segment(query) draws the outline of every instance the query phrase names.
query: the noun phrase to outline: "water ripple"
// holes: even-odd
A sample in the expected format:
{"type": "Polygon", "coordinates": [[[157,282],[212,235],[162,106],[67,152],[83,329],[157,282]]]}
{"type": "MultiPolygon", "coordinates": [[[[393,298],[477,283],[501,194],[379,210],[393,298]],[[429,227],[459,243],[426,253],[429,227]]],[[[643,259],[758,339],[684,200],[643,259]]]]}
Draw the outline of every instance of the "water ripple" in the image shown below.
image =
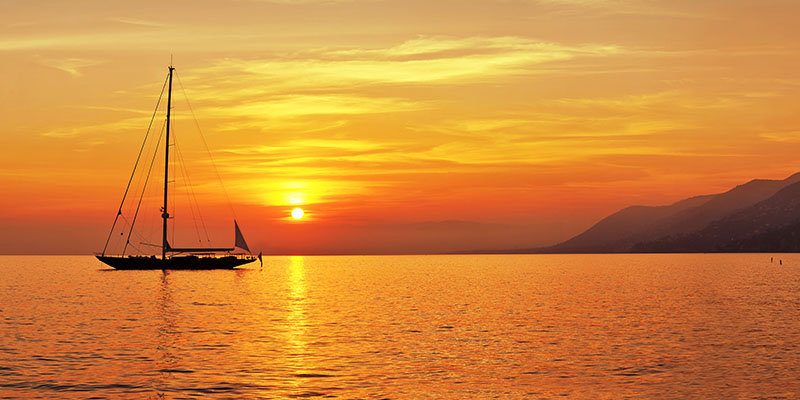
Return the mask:
{"type": "MultiPolygon", "coordinates": [[[[264,270],[254,274],[231,271],[152,271],[99,273],[96,259],[85,257],[0,257],[5,273],[0,291],[0,390],[2,396],[46,399],[67,397],[153,399],[194,398],[472,398],[800,398],[800,323],[796,317],[800,299],[800,269],[770,265],[763,255],[406,256],[398,257],[265,257],[264,270]]],[[[800,265],[800,256],[781,255],[789,264],[800,265]]]]}

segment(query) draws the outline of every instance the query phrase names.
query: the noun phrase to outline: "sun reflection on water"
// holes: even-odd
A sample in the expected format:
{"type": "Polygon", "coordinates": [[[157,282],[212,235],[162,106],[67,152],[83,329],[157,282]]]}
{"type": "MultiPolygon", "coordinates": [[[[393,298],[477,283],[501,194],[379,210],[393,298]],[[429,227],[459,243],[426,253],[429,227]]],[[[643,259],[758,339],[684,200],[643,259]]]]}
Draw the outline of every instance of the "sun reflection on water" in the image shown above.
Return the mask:
{"type": "Polygon", "coordinates": [[[292,366],[296,371],[301,372],[307,368],[306,362],[307,332],[308,325],[307,316],[307,290],[305,276],[305,269],[304,265],[305,259],[303,256],[289,256],[288,287],[288,300],[286,319],[286,335],[288,351],[292,359],[292,366]]]}
{"type": "Polygon", "coordinates": [[[180,361],[175,353],[176,343],[180,333],[179,325],[180,315],[173,298],[173,290],[170,286],[170,282],[169,271],[165,270],[161,274],[161,279],[156,306],[156,311],[159,321],[156,331],[157,345],[157,349],[160,353],[161,358],[159,361],[162,370],[173,368],[178,365],[180,361]]]}

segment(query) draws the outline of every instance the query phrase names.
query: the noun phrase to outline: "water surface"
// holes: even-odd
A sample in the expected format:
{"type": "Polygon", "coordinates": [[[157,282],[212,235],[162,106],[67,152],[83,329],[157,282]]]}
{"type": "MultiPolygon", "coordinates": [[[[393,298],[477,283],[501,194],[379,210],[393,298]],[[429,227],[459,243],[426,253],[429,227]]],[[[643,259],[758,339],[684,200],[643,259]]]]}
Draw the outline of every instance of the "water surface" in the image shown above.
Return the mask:
{"type": "Polygon", "coordinates": [[[232,271],[113,271],[89,257],[0,256],[0,398],[178,398],[378,398],[401,399],[436,398],[723,398],[799,398],[800,391],[800,255],[594,255],[265,257],[263,267],[232,271]]]}

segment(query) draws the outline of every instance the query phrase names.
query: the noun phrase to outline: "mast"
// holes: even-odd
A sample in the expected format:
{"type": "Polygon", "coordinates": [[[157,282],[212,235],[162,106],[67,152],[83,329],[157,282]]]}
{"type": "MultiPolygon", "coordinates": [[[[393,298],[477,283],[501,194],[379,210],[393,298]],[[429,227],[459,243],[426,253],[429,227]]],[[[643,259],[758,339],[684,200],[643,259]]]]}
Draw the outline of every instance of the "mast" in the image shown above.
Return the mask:
{"type": "Polygon", "coordinates": [[[164,180],[164,195],[162,213],[163,224],[162,239],[162,259],[166,259],[166,252],[168,247],[167,240],[167,223],[169,216],[167,208],[168,202],[168,190],[169,148],[170,126],[171,104],[172,82],[174,66],[170,65],[169,67],[169,84],[167,110],[166,123],[165,163],[164,180]]]}

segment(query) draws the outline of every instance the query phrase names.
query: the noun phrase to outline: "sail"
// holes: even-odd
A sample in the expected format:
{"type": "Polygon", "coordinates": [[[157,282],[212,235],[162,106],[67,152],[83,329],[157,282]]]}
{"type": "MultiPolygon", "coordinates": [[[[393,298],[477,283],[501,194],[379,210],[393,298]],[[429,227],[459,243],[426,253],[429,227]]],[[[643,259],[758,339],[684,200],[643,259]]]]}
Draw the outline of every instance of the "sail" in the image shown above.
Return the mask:
{"type": "Polygon", "coordinates": [[[241,248],[250,252],[250,251],[236,220],[234,220],[235,228],[235,247],[237,247],[241,248]]]}

